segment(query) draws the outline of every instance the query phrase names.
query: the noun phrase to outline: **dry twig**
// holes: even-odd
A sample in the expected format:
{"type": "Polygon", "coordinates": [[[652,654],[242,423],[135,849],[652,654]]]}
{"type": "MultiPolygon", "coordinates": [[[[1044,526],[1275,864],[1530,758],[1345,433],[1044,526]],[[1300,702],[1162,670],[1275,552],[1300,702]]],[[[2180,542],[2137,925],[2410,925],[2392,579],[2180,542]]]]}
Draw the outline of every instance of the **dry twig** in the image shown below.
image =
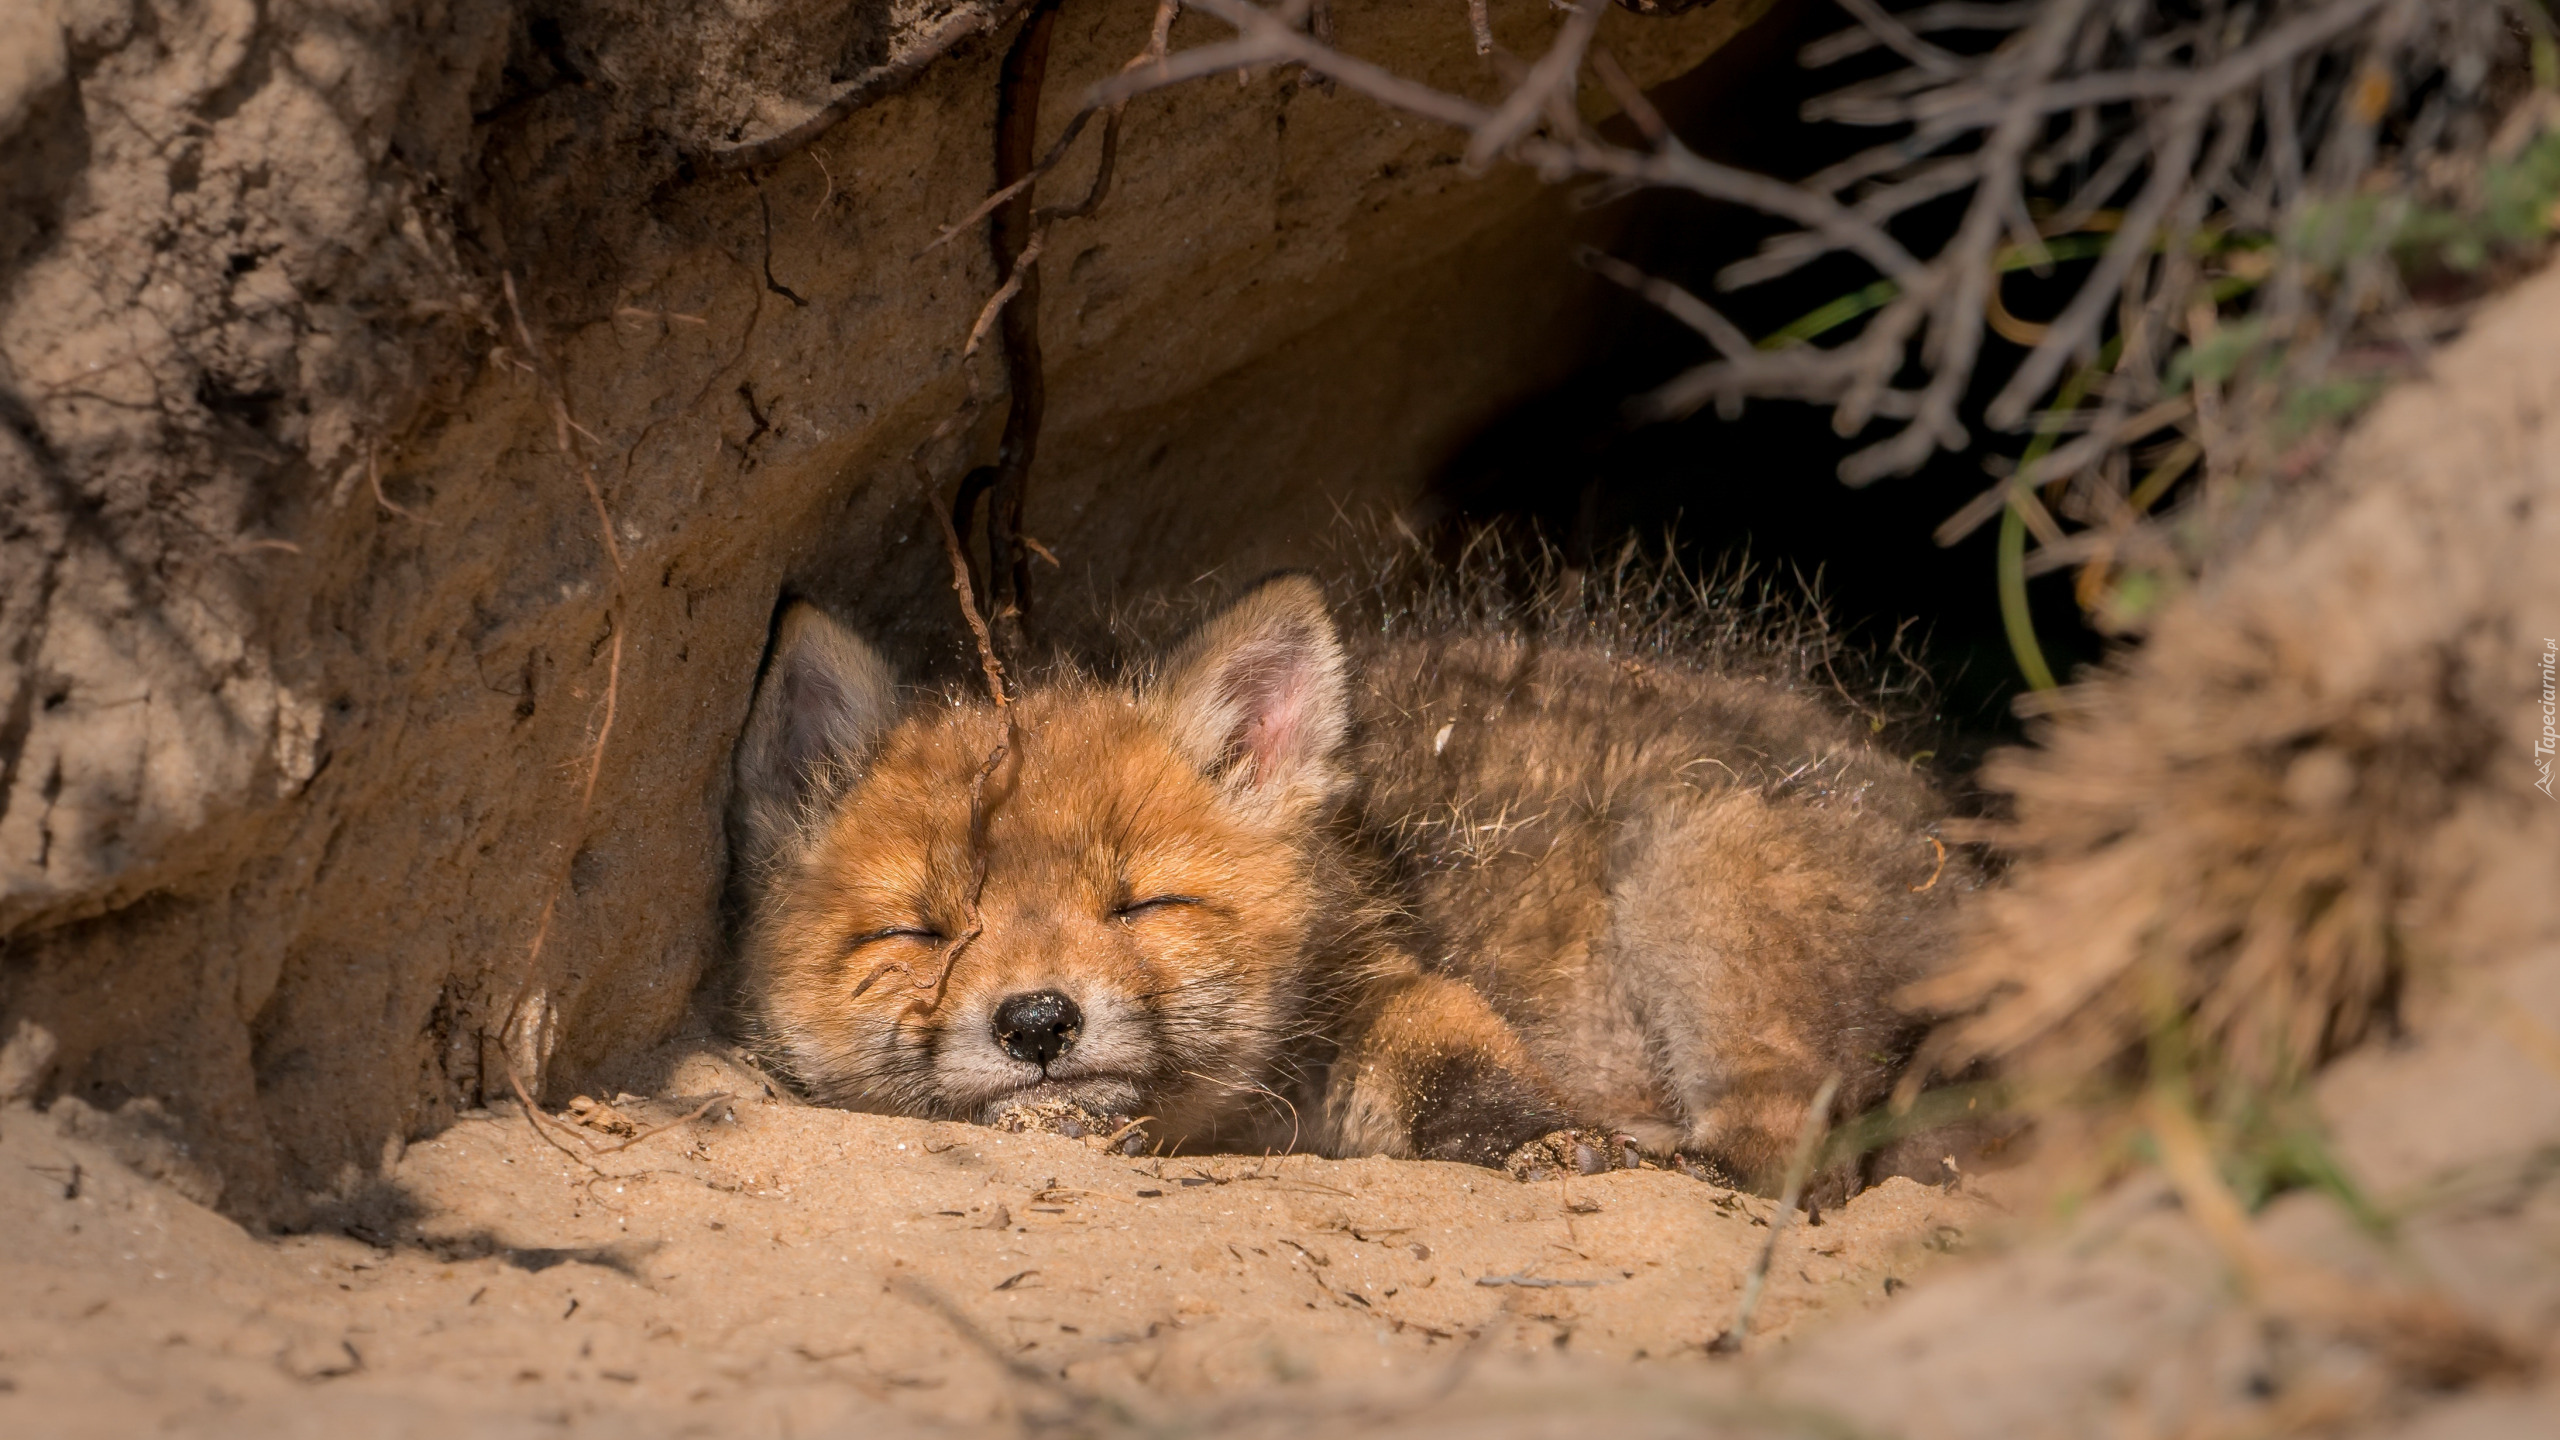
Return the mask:
{"type": "Polygon", "coordinates": [[[2078,437],[1988,492],[1941,530],[1949,542],[2012,506],[2047,552],[2028,571],[2175,552],[2147,529],[2172,475],[2137,508],[2106,476],[2130,447],[2164,433],[2204,443],[2208,478],[2266,464],[2267,456],[2216,455],[2213,433],[2260,434],[2279,398],[2317,384],[2390,276],[2381,258],[2397,220],[2349,223],[2350,203],[2379,169],[2405,179],[2439,158],[2483,149],[2488,59],[2511,42],[2504,14],[2542,35],[2549,25],[2529,4],[2428,5],[2424,0],[2272,0],[2207,23],[2179,6],[2090,0],[1946,1],[1895,14],[1874,0],[1843,0],[1857,27],[1806,47],[1805,63],[1822,67],[1883,47],[1907,64],[1812,102],[1809,117],[1886,130],[1885,141],[1796,184],[1727,167],[1688,150],[1593,41],[1601,5],[1570,6],[1551,45],[1494,106],[1426,86],[1339,51],[1307,26],[1304,6],[1184,0],[1231,27],[1231,38],[1137,63],[1087,92],[1088,111],[1204,76],[1291,63],[1396,109],[1464,131],[1470,165],[1508,156],[1550,178],[1597,177],[1604,195],[1658,186],[1757,209],[1795,225],[1719,275],[1723,288],[1765,283],[1830,255],[1862,260],[1879,278],[1857,301],[1756,344],[1700,296],[1604,256],[1592,268],[1650,298],[1705,337],[1715,354],[1632,406],[1637,419],[1665,419],[1763,397],[1827,404],[1842,435],[1890,425],[1840,466],[1852,486],[1908,471],[1970,438],[1960,413],[1991,343],[2013,343],[2024,353],[1984,415],[1993,428],[2016,428],[2113,331],[2078,437]],[[2220,367],[2232,378],[2198,383],[2187,410],[2171,360],[2203,343],[2187,317],[2247,294],[2253,321],[2239,342],[2264,362],[2220,367]],[[2050,273],[2060,257],[2085,266],[2052,320],[2019,320],[1999,295],[1998,277],[2015,268],[2050,273]],[[1640,146],[1612,143],[1578,118],[1572,95],[1587,62],[1643,135],[1640,146]],[[1953,236],[1924,257],[1895,238],[1890,227],[1962,195],[1953,236]],[[2108,537],[2066,551],[2055,506],[2108,537]],[[2396,156],[2379,150],[2380,125],[2395,113],[2409,129],[2396,156]],[[2271,264],[2235,239],[2243,229],[2276,240],[2271,264]]]}
{"type": "Polygon", "coordinates": [[[733,1101],[736,1097],[726,1091],[709,1096],[691,1111],[673,1121],[640,1131],[615,1144],[602,1147],[599,1153],[612,1154],[628,1149],[664,1134],[679,1130],[706,1116],[719,1105],[733,1101]]]}
{"type": "Polygon", "coordinates": [[[969,784],[969,838],[972,872],[966,923],[944,948],[932,975],[920,976],[903,960],[892,959],[875,966],[853,988],[851,995],[858,998],[891,969],[907,974],[911,988],[930,995],[916,1003],[927,1011],[938,1005],[951,970],[984,931],[981,904],[988,873],[988,825],[992,814],[986,786],[1008,755],[1020,757],[1023,743],[1019,722],[990,631],[975,602],[965,551],[948,512],[926,487],[922,493],[941,530],[954,593],[978,650],[985,690],[1006,727],[1006,739],[993,746],[969,784]]]}
{"type": "Polygon", "coordinates": [[[1788,1167],[1777,1210],[1768,1223],[1768,1235],[1745,1280],[1743,1294],[1732,1325],[1708,1347],[1718,1353],[1733,1353],[1742,1350],[1779,1242],[1802,1199],[1805,1186],[1830,1123],[1830,1110],[1842,1080],[1836,1071],[1823,1081],[1810,1102],[1788,1167]]]}

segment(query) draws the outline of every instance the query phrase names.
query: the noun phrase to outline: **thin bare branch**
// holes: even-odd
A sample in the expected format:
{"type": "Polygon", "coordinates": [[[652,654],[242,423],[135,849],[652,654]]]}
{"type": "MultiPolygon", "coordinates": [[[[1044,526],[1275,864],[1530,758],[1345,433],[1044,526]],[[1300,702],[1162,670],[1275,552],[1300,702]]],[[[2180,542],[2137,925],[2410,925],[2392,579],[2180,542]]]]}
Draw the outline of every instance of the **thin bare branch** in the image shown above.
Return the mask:
{"type": "Polygon", "coordinates": [[[1752,342],[1741,330],[1686,289],[1654,276],[1594,248],[1584,246],[1576,255],[1587,268],[1640,295],[1696,331],[1729,358],[1739,358],[1754,353],[1752,342]]]}
{"type": "MultiPolygon", "coordinates": [[[[1917,35],[1953,30],[2003,31],[2024,27],[2039,8],[2038,0],[2013,0],[2009,3],[1978,3],[1974,0],[1953,0],[1927,6],[1894,17],[1907,33],[1917,35]]],[[[1800,62],[1808,69],[1824,68],[1887,43],[1872,28],[1863,24],[1810,43],[1800,53],[1800,62]]]]}
{"type": "MultiPolygon", "coordinates": [[[[1571,11],[1559,36],[1485,122],[1475,127],[1462,160],[1471,169],[1482,169],[1537,123],[1541,113],[1556,97],[1569,97],[1607,0],[1585,0],[1571,11]]],[[[1479,52],[1490,47],[1489,36],[1480,39],[1479,52]]]]}

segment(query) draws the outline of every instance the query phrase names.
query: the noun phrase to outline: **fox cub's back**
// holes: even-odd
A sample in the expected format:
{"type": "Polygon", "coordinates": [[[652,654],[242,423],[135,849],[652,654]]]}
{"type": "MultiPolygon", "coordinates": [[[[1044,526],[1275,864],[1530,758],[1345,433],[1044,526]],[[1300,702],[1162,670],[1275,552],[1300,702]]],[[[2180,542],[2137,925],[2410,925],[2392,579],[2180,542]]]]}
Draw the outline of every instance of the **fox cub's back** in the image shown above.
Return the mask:
{"type": "Polygon", "coordinates": [[[1811,689],[1765,674],[1727,674],[1616,653],[1597,642],[1481,630],[1382,643],[1363,659],[1362,818],[1371,846],[1389,857],[1432,945],[1426,963],[1467,980],[1521,1036],[1577,1119],[1636,1135],[1651,1148],[1709,1156],[1737,1174],[1766,1175],[1780,1162],[1812,1092],[1837,1071],[1847,1105],[1875,1099],[1908,1049],[1911,1027],[1888,997],[1941,958],[1955,884],[1939,885],[1941,801],[1908,762],[1873,745],[1870,727],[1811,689]]]}

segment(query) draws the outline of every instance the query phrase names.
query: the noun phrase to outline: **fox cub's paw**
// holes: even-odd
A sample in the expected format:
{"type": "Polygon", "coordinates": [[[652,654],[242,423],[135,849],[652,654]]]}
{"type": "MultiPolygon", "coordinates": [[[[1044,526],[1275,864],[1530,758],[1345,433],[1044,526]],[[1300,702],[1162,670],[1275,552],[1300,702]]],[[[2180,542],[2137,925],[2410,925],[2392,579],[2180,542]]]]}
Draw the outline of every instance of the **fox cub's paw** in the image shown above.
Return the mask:
{"type": "Polygon", "coordinates": [[[1503,1163],[1503,1168],[1516,1179],[1527,1182],[1620,1169],[1648,1168],[1633,1137],[1598,1129],[1570,1128],[1557,1130],[1517,1147],[1503,1163]]]}
{"type": "Polygon", "coordinates": [[[1088,1146],[1137,1153],[1146,1145],[1143,1119],[1100,1115],[1068,1100],[1043,1100],[1013,1104],[997,1114],[992,1121],[992,1127],[1007,1133],[1042,1133],[1085,1142],[1088,1146]]]}

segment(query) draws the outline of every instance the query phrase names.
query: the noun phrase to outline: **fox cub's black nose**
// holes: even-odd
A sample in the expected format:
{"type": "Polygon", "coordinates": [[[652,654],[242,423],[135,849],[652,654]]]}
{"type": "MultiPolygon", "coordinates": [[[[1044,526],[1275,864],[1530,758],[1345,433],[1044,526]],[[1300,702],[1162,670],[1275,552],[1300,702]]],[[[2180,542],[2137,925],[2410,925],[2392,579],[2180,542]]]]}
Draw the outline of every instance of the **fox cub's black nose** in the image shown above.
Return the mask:
{"type": "Polygon", "coordinates": [[[1054,989],[1012,995],[1003,1000],[995,1010],[992,1029],[998,1042],[1015,1059],[1047,1066],[1071,1049],[1081,1029],[1083,1017],[1074,1000],[1054,989]]]}

